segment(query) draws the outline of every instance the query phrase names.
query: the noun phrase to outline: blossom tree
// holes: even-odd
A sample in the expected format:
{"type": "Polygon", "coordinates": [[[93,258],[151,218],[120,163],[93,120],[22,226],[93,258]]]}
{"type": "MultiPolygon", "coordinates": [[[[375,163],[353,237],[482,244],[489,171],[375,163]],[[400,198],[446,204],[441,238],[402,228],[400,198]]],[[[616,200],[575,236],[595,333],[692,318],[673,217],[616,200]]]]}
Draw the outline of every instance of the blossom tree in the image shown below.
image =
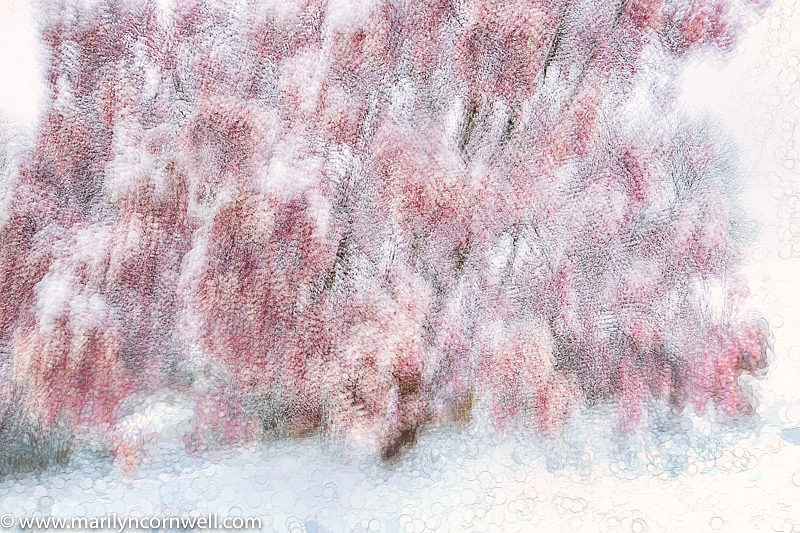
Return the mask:
{"type": "Polygon", "coordinates": [[[485,406],[499,426],[528,422],[541,431],[556,431],[580,405],[612,404],[624,427],[636,427],[647,405],[656,402],[702,411],[711,402],[728,418],[749,415],[752,406],[737,377],[765,369],[769,332],[737,309],[743,288],[735,274],[743,245],[736,196],[737,168],[730,144],[715,125],[680,113],[675,78],[689,56],[710,51],[725,54],[736,44],[738,7],[728,0],[530,1],[380,0],[355,4],[334,0],[267,5],[181,0],[169,11],[151,1],[133,0],[80,7],[69,2],[42,11],[50,98],[34,149],[19,170],[0,232],[0,338],[9,345],[14,381],[42,419],[113,420],[124,397],[169,386],[203,396],[194,441],[232,441],[321,430],[368,443],[389,459],[414,440],[419,427],[465,418],[476,405],[485,406]]]}

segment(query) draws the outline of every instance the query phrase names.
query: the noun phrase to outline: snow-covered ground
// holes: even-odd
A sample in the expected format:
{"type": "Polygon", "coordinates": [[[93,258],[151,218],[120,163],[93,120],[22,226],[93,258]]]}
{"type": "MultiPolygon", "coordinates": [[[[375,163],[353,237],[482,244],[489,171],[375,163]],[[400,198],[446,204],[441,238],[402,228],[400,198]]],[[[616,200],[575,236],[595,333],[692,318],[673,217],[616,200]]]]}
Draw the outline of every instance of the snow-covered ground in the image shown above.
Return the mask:
{"type": "MultiPolygon", "coordinates": [[[[716,114],[723,119],[739,147],[748,181],[743,197],[748,213],[760,223],[758,242],[753,246],[745,267],[751,290],[750,305],[768,319],[775,335],[775,359],[767,378],[754,384],[762,424],[736,432],[716,427],[706,419],[684,418],[665,431],[648,433],[623,445],[611,438],[612,430],[602,412],[587,413],[575,419],[561,442],[544,442],[521,432],[499,438],[477,418],[468,427],[441,428],[421,435],[416,447],[395,464],[383,464],[375,457],[314,439],[275,442],[201,455],[188,454],[181,438],[189,428],[191,401],[166,394],[146,400],[124,423],[132,434],[147,425],[157,437],[140,464],[116,462],[82,450],[66,468],[0,480],[0,514],[103,517],[108,515],[153,517],[203,515],[261,517],[264,531],[350,532],[355,531],[588,531],[663,531],[800,532],[800,428],[800,378],[800,63],[800,30],[800,15],[793,0],[779,1],[751,28],[739,54],[724,63],[706,58],[691,66],[684,74],[684,102],[692,112],[716,114]]],[[[31,10],[22,0],[0,1],[0,113],[23,126],[34,124],[42,91],[31,10]]]]}
{"type": "Polygon", "coordinates": [[[779,425],[769,424],[755,432],[747,428],[738,433],[720,429],[703,420],[683,419],[678,426],[646,441],[634,439],[623,449],[609,438],[611,430],[602,413],[577,418],[561,442],[543,442],[520,433],[500,439],[480,430],[479,421],[471,428],[444,428],[422,436],[417,446],[395,464],[380,463],[375,457],[314,440],[271,443],[198,456],[186,453],[180,439],[191,413],[179,400],[163,397],[146,401],[139,414],[160,434],[160,440],[135,471],[83,451],[67,468],[0,482],[1,511],[17,517],[25,515],[102,517],[112,515],[158,517],[204,515],[260,517],[264,531],[350,532],[355,531],[587,531],[789,531],[800,526],[800,448],[782,439],[779,425]]]}

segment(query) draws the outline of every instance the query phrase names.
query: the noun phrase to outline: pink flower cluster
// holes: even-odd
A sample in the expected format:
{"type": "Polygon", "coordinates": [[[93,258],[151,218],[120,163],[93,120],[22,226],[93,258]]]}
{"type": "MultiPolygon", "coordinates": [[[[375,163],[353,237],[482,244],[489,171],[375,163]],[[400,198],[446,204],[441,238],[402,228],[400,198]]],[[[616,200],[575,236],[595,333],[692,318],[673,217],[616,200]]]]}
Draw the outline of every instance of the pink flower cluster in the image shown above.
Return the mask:
{"type": "Polygon", "coordinates": [[[648,402],[718,404],[731,417],[749,413],[738,375],[765,368],[768,332],[736,315],[736,287],[728,287],[743,242],[737,240],[736,169],[728,145],[713,125],[684,117],[675,103],[675,76],[688,53],[732,48],[737,28],[732,0],[529,1],[453,0],[369,1],[321,0],[242,4],[203,0],[180,0],[168,11],[151,1],[101,2],[88,8],[61,1],[42,12],[50,99],[33,149],[16,178],[0,234],[0,339],[9,345],[13,388],[22,390],[40,419],[113,423],[120,403],[128,396],[171,387],[203,395],[190,448],[275,434],[303,435],[320,429],[377,442],[386,458],[414,439],[418,427],[466,418],[478,403],[487,407],[499,425],[522,421],[551,432],[579,405],[616,405],[624,424],[636,424],[648,402]],[[709,287],[719,286],[723,303],[714,307],[709,287]]]}

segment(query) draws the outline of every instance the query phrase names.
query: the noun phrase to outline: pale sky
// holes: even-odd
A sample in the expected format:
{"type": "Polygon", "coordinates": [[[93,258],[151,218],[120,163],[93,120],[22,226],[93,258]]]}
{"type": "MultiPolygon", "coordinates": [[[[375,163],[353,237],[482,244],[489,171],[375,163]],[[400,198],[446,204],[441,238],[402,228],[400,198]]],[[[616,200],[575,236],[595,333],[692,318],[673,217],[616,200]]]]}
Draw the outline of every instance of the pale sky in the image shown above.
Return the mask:
{"type": "Polygon", "coordinates": [[[36,121],[40,102],[43,96],[43,84],[41,79],[39,59],[39,48],[36,38],[37,32],[34,25],[29,4],[24,0],[0,0],[0,112],[10,119],[22,123],[31,124],[36,121]]]}

